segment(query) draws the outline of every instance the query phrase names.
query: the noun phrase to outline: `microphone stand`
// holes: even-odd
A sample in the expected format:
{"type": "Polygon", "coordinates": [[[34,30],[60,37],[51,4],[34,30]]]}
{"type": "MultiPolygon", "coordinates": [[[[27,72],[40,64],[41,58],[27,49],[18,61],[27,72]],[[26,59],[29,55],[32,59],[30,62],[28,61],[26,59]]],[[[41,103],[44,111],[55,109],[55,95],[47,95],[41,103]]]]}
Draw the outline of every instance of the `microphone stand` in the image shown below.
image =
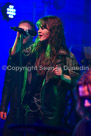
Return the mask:
{"type": "MultiPolygon", "coordinates": [[[[22,81],[21,83],[22,77],[22,72],[23,71],[19,72],[19,90],[16,91],[18,91],[17,104],[17,112],[16,110],[17,114],[16,112],[17,116],[16,114],[17,119],[17,123],[18,125],[21,124],[21,97],[22,85],[22,81]]],[[[20,48],[19,61],[19,67],[22,68],[22,47],[23,49],[22,43],[24,36],[22,33],[20,36],[20,48]]],[[[17,136],[19,136],[19,134],[17,131],[17,136]]]]}

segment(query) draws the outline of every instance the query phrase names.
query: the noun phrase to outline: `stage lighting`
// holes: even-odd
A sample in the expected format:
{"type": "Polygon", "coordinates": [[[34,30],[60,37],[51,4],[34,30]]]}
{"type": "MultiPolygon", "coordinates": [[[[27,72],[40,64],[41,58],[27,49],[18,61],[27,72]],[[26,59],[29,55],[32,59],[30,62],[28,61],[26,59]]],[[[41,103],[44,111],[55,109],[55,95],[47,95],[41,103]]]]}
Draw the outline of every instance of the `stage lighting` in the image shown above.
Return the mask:
{"type": "Polygon", "coordinates": [[[9,20],[14,18],[16,14],[16,8],[15,10],[14,5],[9,2],[7,2],[4,6],[3,5],[1,10],[3,17],[3,18],[8,21],[9,21],[9,20]]]}

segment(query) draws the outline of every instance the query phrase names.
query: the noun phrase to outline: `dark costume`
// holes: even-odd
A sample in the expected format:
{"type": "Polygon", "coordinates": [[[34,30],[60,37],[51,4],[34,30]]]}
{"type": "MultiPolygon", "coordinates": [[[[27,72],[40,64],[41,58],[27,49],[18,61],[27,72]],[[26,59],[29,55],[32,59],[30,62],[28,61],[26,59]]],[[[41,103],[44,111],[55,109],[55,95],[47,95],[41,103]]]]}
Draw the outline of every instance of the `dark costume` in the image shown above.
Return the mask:
{"type": "MultiPolygon", "coordinates": [[[[61,66],[63,70],[63,74],[69,75],[72,79],[72,83],[70,84],[66,82],[61,79],[61,76],[55,76],[52,71],[53,70],[48,69],[46,70],[45,75],[42,76],[37,73],[36,66],[35,67],[36,54],[27,54],[23,52],[22,60],[23,64],[23,66],[27,66],[27,68],[23,69],[21,72],[17,71],[18,72],[6,70],[6,73],[2,97],[1,107],[0,111],[7,111],[7,107],[10,100],[10,109],[9,114],[7,118],[5,127],[10,124],[17,124],[17,106],[19,109],[20,108],[20,115],[21,119],[20,123],[29,124],[34,123],[40,120],[43,124],[49,125],[58,126],[65,122],[64,119],[64,113],[66,110],[65,108],[66,104],[66,100],[65,102],[67,91],[72,89],[72,87],[74,84],[79,75],[79,73],[68,69],[64,71],[64,66],[72,67],[73,63],[75,67],[77,64],[76,60],[74,58],[74,63],[71,62],[73,57],[69,55],[73,54],[70,54],[64,51],[63,52],[59,52],[58,56],[58,60],[54,63],[60,66],[61,66]],[[19,75],[22,71],[21,85],[21,89],[20,91],[19,89],[19,75]],[[18,96],[19,90],[21,95],[21,103],[20,107],[18,105],[18,96]],[[32,65],[34,67],[30,72],[28,68],[31,68],[32,65]]],[[[18,62],[19,54],[19,53],[9,57],[8,64],[9,65],[17,67],[17,64],[19,67],[19,60],[18,62]]],[[[56,67],[52,64],[51,63],[49,67],[56,67]]],[[[5,136],[9,133],[5,130],[6,131],[6,135],[5,136]]],[[[11,135],[9,136],[13,136],[15,135],[11,135]]]]}
{"type": "Polygon", "coordinates": [[[81,120],[77,125],[73,133],[73,136],[90,136],[91,134],[91,120],[88,120],[84,118],[84,119],[81,120]]]}

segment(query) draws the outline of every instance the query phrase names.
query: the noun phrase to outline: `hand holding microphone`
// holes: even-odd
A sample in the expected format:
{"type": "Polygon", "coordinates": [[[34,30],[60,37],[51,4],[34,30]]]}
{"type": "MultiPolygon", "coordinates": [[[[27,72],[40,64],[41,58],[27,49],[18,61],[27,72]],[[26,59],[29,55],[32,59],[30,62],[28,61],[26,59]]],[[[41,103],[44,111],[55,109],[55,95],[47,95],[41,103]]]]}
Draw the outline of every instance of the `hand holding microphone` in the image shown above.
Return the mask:
{"type": "Polygon", "coordinates": [[[9,27],[15,31],[17,31],[17,35],[13,46],[11,51],[11,55],[13,55],[18,52],[21,48],[22,43],[25,47],[26,47],[30,45],[32,42],[33,44],[33,36],[36,36],[37,34],[36,30],[32,28],[32,27],[25,23],[26,24],[21,25],[23,24],[18,25],[20,26],[18,27],[13,26],[15,27],[9,27]]]}

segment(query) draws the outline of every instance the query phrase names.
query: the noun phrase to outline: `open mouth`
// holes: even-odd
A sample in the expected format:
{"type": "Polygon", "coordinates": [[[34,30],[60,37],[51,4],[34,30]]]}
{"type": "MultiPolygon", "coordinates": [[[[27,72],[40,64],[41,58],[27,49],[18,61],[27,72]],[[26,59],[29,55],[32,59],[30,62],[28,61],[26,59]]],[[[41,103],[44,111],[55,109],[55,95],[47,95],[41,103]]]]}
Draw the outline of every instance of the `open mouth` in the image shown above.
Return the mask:
{"type": "Polygon", "coordinates": [[[39,35],[39,38],[43,37],[41,36],[43,35],[39,35]]]}

